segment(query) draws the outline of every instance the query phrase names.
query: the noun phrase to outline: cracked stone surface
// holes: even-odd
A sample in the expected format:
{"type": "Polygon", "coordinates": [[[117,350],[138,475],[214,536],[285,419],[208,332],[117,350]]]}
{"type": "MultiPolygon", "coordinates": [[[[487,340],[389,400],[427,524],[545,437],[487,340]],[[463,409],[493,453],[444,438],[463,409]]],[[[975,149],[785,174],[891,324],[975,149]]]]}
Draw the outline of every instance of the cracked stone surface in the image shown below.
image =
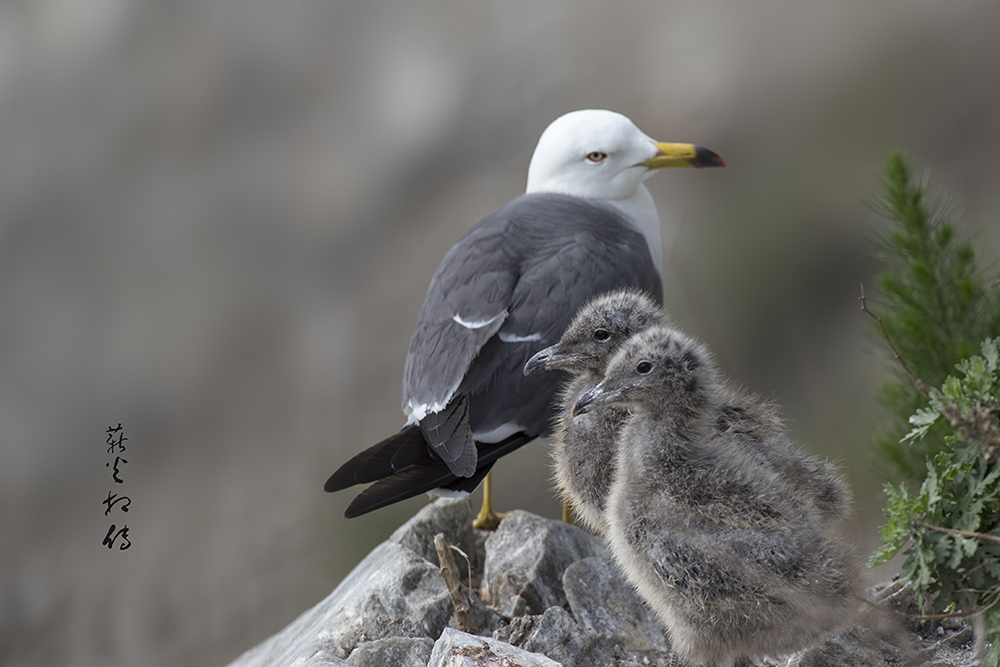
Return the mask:
{"type": "Polygon", "coordinates": [[[390,665],[397,667],[425,667],[430,657],[435,643],[432,639],[423,637],[392,637],[363,643],[353,650],[346,662],[353,667],[383,667],[390,665]]]}
{"type": "MultiPolygon", "coordinates": [[[[425,507],[374,550],[327,597],[275,635],[241,655],[232,666],[353,667],[396,665],[403,667],[554,667],[682,667],[670,649],[669,637],[608,556],[602,540],[578,528],[521,511],[511,512],[493,534],[471,529],[474,506],[466,500],[439,500],[425,507]],[[459,628],[452,603],[438,567],[433,538],[438,532],[468,555],[469,560],[456,555],[455,561],[466,596],[472,576],[471,604],[480,634],[472,635],[459,628]]],[[[975,666],[973,632],[959,620],[911,621],[896,613],[917,614],[917,603],[908,586],[895,582],[873,588],[869,595],[877,607],[866,623],[831,634],[824,642],[795,654],[757,662],[761,667],[896,667],[901,664],[964,667],[975,666]]]]}
{"type": "Polygon", "coordinates": [[[564,606],[569,604],[561,581],[568,566],[580,559],[603,555],[606,548],[601,540],[572,525],[550,520],[522,511],[509,512],[497,530],[486,540],[482,592],[482,597],[496,609],[501,616],[508,618],[524,615],[541,614],[551,606],[564,606]]]}
{"type": "Polygon", "coordinates": [[[470,634],[448,627],[436,644],[427,667],[560,667],[560,664],[544,655],[527,651],[495,639],[470,634]]]}

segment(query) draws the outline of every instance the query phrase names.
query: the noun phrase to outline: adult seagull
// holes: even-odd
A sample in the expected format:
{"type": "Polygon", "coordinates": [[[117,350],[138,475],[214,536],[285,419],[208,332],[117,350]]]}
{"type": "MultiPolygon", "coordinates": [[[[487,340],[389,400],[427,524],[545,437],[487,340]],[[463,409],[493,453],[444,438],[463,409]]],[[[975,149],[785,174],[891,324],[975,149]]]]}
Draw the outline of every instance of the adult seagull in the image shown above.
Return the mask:
{"type": "Polygon", "coordinates": [[[529,166],[526,193],[472,226],[447,253],[430,282],[409,346],[403,377],[402,405],[407,421],[402,430],[350,459],[327,480],[324,489],[330,493],[357,484],[376,482],[353,500],[344,515],[351,518],[433,489],[443,495],[470,493],[486,478],[482,510],[474,523],[478,527],[495,527],[500,517],[492,511],[489,472],[497,459],[536,438],[550,433],[555,411],[554,394],[566,375],[560,372],[525,376],[522,369],[532,354],[556,343],[580,306],[597,294],[624,287],[640,288],[662,303],[662,247],[659,218],[652,196],[642,183],[657,169],[674,166],[707,167],[725,166],[713,151],[692,144],[655,142],[625,116],[606,110],[579,110],[556,119],[541,135],[529,166]]]}

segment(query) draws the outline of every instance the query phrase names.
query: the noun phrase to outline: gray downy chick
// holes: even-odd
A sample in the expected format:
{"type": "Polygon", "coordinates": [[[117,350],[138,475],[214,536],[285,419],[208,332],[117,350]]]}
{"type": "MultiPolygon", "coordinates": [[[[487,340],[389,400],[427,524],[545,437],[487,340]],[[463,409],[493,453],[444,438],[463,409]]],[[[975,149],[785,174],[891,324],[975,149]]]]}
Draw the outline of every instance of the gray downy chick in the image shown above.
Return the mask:
{"type": "MultiPolygon", "coordinates": [[[[607,534],[613,555],[629,579],[667,628],[674,650],[691,664],[727,667],[744,660],[787,653],[814,644],[831,631],[853,619],[862,600],[859,562],[853,551],[765,459],[748,450],[736,433],[718,431],[716,423],[728,395],[706,350],[681,333],[659,325],[634,336],[611,359],[602,382],[579,398],[573,411],[582,414],[611,405],[625,406],[632,414],[620,431],[616,475],[606,510],[607,534]]],[[[758,447],[770,446],[766,438],[758,447]]]]}
{"type": "MultiPolygon", "coordinates": [[[[577,399],[601,380],[608,361],[630,336],[658,324],[668,324],[668,317],[653,299],[640,290],[626,288],[599,295],[581,307],[557,344],[535,354],[524,367],[525,375],[557,369],[568,372],[572,377],[558,395],[552,450],[556,485],[564,501],[573,507],[580,520],[592,531],[603,535],[605,531],[604,512],[614,473],[617,433],[629,413],[626,407],[615,405],[574,417],[572,411],[577,399]]],[[[717,436],[744,445],[747,456],[754,456],[772,466],[796,493],[802,504],[814,506],[822,521],[838,522],[850,513],[850,492],[832,464],[802,455],[790,444],[776,407],[740,389],[724,386],[724,398],[714,425],[717,436]]]]}
{"type": "Polygon", "coordinates": [[[792,444],[776,406],[742,389],[725,383],[721,379],[723,396],[722,406],[716,417],[714,428],[717,437],[731,444],[738,443],[748,457],[755,456],[761,464],[772,466],[800,503],[814,507],[820,520],[836,525],[850,515],[852,495],[849,487],[840,475],[835,465],[827,461],[804,455],[792,444]]]}
{"type": "Polygon", "coordinates": [[[572,411],[577,399],[599,382],[609,359],[633,334],[664,322],[665,314],[658,304],[643,291],[632,289],[621,289],[597,296],[580,308],[558,343],[535,354],[525,365],[524,373],[529,374],[556,369],[565,370],[572,376],[557,398],[559,409],[555,420],[552,450],[555,482],[564,502],[568,502],[576,515],[590,530],[603,535],[605,531],[604,510],[613,479],[617,433],[629,414],[625,406],[611,405],[574,418],[572,411]]]}

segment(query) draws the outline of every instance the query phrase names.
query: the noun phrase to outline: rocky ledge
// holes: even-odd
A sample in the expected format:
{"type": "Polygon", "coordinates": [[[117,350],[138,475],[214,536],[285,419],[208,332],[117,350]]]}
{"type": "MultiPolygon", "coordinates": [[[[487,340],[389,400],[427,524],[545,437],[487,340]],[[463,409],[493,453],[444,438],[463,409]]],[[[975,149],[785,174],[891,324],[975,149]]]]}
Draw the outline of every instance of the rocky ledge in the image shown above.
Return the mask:
{"type": "MultiPolygon", "coordinates": [[[[472,529],[473,505],[467,500],[438,500],[423,509],[374,550],[327,597],[275,635],[241,655],[231,666],[270,665],[297,667],[324,667],[347,665],[355,667],[590,666],[674,666],[678,662],[661,627],[609,559],[603,541],[574,526],[521,511],[511,512],[493,534],[472,529]],[[439,566],[433,537],[440,532],[456,550],[454,568],[470,608],[462,617],[467,632],[460,629],[452,599],[439,566]]],[[[876,588],[871,595],[885,611],[878,629],[858,625],[833,634],[821,645],[762,664],[790,667],[932,665],[939,667],[974,666],[972,630],[956,620],[912,622],[895,612],[916,614],[916,604],[909,588],[894,582],[876,588]]]]}

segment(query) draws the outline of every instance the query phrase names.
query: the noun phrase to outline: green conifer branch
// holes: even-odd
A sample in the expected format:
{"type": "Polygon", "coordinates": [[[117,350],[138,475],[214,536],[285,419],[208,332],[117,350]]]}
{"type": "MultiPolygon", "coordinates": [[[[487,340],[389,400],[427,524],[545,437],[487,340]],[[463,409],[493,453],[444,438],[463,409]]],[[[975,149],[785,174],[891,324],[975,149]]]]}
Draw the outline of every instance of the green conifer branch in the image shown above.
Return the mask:
{"type": "Polygon", "coordinates": [[[911,484],[885,485],[887,523],[879,530],[884,544],[871,558],[872,564],[885,562],[901,551],[905,557],[900,572],[915,590],[928,619],[972,617],[979,645],[984,647],[983,664],[997,666],[1000,661],[1000,365],[1000,303],[996,290],[1000,281],[988,281],[979,268],[970,242],[959,241],[942,205],[926,198],[927,180],[918,181],[899,153],[888,156],[877,209],[887,218],[887,228],[879,237],[880,254],[887,267],[877,278],[883,300],[876,313],[869,309],[862,289],[862,311],[874,321],[894,362],[892,376],[882,383],[883,400],[895,419],[878,444],[883,454],[911,484]],[[911,483],[919,482],[919,492],[913,493],[911,483]]]}
{"type": "Polygon", "coordinates": [[[884,461],[890,463],[894,476],[917,481],[924,475],[924,461],[933,451],[933,446],[920,443],[902,448],[898,442],[906,431],[905,420],[927,400],[914,382],[907,382],[901,373],[918,378],[928,386],[939,386],[960,360],[974,353],[983,338],[997,333],[1000,314],[994,289],[989,288],[977,264],[971,243],[959,240],[942,199],[929,199],[927,178],[918,179],[901,153],[892,153],[887,158],[880,184],[880,195],[872,207],[886,219],[886,227],[876,237],[878,255],[887,267],[875,278],[882,300],[879,309],[879,327],[884,337],[895,342],[894,356],[908,360],[905,372],[897,368],[881,388],[882,402],[901,421],[889,426],[876,443],[884,461]]]}

